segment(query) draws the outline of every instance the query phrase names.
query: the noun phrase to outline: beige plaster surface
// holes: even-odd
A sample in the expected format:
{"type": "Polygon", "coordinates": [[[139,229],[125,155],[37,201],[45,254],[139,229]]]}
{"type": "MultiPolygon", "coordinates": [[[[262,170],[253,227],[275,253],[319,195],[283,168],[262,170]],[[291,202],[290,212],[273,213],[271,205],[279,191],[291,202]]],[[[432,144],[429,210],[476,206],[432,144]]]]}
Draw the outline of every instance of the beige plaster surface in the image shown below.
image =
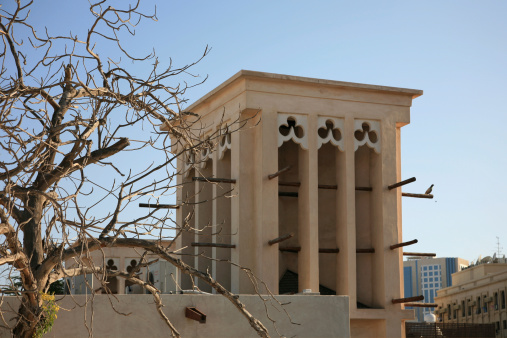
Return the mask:
{"type": "MultiPolygon", "coordinates": [[[[53,330],[44,337],[89,337],[89,332],[85,325],[85,321],[96,338],[109,337],[137,338],[142,337],[170,337],[169,330],[157,312],[151,295],[117,295],[118,301],[105,295],[96,295],[93,304],[89,302],[87,308],[75,304],[85,305],[85,296],[67,297],[57,303],[63,308],[59,312],[53,330]],[[124,316],[117,313],[112,309],[110,301],[118,312],[131,315],[124,316]],[[64,307],[73,311],[65,311],[64,307]]],[[[248,322],[226,298],[220,295],[162,295],[162,300],[165,305],[164,312],[178,330],[182,337],[202,337],[217,338],[258,337],[257,333],[251,328],[248,322]],[[185,307],[195,307],[207,316],[206,323],[200,323],[185,317],[185,307]]],[[[286,304],[285,308],[297,325],[292,324],[276,302],[272,306],[268,300],[267,307],[270,317],[275,320],[279,332],[287,337],[350,337],[347,296],[277,296],[280,302],[286,304]]],[[[240,300],[246,305],[246,309],[263,322],[272,337],[278,336],[272,322],[267,318],[264,303],[257,295],[241,295],[240,300]]],[[[3,309],[17,306],[17,298],[4,296],[3,309]]],[[[9,332],[4,329],[0,331],[0,337],[10,337],[9,332]]]]}

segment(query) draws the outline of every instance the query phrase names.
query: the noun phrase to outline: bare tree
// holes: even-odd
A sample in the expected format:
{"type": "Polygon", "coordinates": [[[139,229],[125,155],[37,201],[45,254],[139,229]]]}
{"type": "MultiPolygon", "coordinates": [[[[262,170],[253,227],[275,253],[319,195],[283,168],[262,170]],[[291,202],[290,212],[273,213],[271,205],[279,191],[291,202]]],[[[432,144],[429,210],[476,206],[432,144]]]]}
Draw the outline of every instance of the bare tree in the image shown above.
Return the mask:
{"type": "Polygon", "coordinates": [[[195,62],[181,67],[163,66],[154,53],[140,57],[127,51],[119,41],[127,33],[134,35],[134,28],[142,19],[155,20],[157,16],[144,14],[139,3],[125,9],[117,9],[107,5],[105,0],[89,5],[93,21],[84,37],[54,35],[31,24],[29,13],[31,2],[16,0],[12,10],[3,9],[0,13],[0,33],[2,40],[0,86],[0,233],[3,237],[0,247],[0,264],[20,274],[22,287],[14,292],[21,300],[13,333],[16,337],[32,337],[44,319],[42,296],[55,280],[92,272],[100,277],[107,291],[106,277],[115,276],[139,285],[152,293],[159,312],[175,337],[180,335],[164,313],[158,290],[151,284],[139,279],[134,271],[111,271],[102,266],[90,266],[81,260],[92,252],[106,246],[140,248],[144,260],[138,269],[151,264],[145,257],[148,253],[173,264],[183,272],[200,279],[228,298],[247,319],[260,336],[268,337],[267,329],[248,312],[241,302],[207,273],[183,263],[175,252],[162,245],[162,240],[173,240],[183,231],[190,231],[188,223],[175,225],[169,213],[156,209],[125,219],[122,215],[136,206],[132,203],[142,198],[160,199],[174,193],[176,172],[175,161],[178,156],[189,156],[213,147],[221,135],[221,131],[203,140],[198,123],[190,123],[182,110],[183,93],[195,84],[180,83],[180,75],[188,76],[189,69],[195,62]],[[134,62],[150,69],[142,76],[124,66],[134,62]],[[176,154],[170,153],[170,135],[182,145],[176,154]],[[74,258],[78,264],[74,269],[66,268],[63,262],[74,258]],[[134,157],[149,162],[142,169],[134,157]],[[167,126],[168,132],[159,131],[162,124],[167,126]]]}

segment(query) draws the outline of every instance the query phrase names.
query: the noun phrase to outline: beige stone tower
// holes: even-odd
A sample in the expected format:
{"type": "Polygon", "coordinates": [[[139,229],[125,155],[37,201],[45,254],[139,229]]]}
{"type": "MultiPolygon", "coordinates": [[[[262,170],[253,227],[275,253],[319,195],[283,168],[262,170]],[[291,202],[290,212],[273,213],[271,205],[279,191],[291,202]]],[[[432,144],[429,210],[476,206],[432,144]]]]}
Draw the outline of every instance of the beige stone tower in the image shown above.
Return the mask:
{"type": "MultiPolygon", "coordinates": [[[[328,294],[349,295],[351,336],[404,337],[404,320],[413,318],[413,310],[404,310],[402,304],[393,304],[391,300],[403,297],[402,268],[402,249],[391,250],[389,246],[402,242],[401,188],[389,190],[388,186],[401,181],[400,129],[409,123],[412,99],[421,95],[423,91],[246,71],[241,71],[188,108],[200,117],[195,126],[201,128],[203,140],[213,135],[222,134],[213,151],[204,152],[193,158],[179,158],[178,168],[183,174],[179,176],[178,203],[184,204],[177,212],[177,224],[184,224],[187,216],[193,213],[188,225],[199,230],[179,237],[178,247],[187,247],[182,253],[199,253],[247,267],[275,294],[292,291],[328,294]],[[290,234],[294,235],[281,242],[270,245],[269,241],[290,234]],[[226,134],[240,125],[240,131],[226,134]],[[204,243],[215,244],[210,246],[198,246],[204,243]],[[270,176],[280,171],[277,177],[270,176]]],[[[245,273],[231,264],[196,256],[183,256],[184,260],[203,270],[208,269],[216,279],[235,293],[250,294],[255,292],[252,282],[245,273]]],[[[211,292],[210,288],[183,276],[180,282],[183,289],[193,289],[193,283],[203,291],[211,292]]],[[[198,119],[191,114],[188,121],[198,119]]]]}

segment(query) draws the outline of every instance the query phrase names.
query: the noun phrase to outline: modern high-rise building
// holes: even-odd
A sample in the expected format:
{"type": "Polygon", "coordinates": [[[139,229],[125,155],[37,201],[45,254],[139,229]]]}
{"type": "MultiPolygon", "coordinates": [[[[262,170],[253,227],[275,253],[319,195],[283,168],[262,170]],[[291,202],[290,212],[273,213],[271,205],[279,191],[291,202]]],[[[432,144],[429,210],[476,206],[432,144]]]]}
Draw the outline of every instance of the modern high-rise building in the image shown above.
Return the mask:
{"type": "MultiPolygon", "coordinates": [[[[410,297],[424,295],[424,303],[433,303],[439,289],[452,285],[452,278],[451,274],[462,270],[468,266],[469,262],[461,258],[427,258],[413,257],[403,262],[404,272],[404,297],[410,297]]],[[[434,308],[414,308],[416,313],[416,320],[420,322],[424,321],[424,315],[433,312],[434,308]]]]}

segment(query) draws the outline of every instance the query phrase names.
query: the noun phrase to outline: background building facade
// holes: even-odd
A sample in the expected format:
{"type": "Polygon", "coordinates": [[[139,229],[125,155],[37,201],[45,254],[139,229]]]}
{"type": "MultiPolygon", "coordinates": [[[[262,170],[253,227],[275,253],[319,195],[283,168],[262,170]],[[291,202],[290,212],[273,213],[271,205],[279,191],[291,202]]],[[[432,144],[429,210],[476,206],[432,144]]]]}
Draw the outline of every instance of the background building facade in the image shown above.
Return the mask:
{"type": "MultiPolygon", "coordinates": [[[[452,274],[465,268],[468,266],[468,261],[460,258],[427,258],[413,257],[403,262],[404,280],[404,289],[405,297],[410,297],[424,295],[424,303],[434,303],[437,291],[444,287],[449,287],[452,283],[452,274]]],[[[420,322],[424,321],[424,315],[428,314],[433,312],[433,308],[418,308],[413,308],[416,313],[416,320],[420,322]]]]}
{"type": "Polygon", "coordinates": [[[438,320],[442,322],[459,323],[469,323],[482,324],[491,323],[495,324],[496,337],[507,338],[507,310],[506,305],[507,283],[507,263],[495,263],[491,262],[472,266],[464,270],[453,274],[452,286],[439,290],[435,302],[439,305],[435,312],[438,316],[438,320]]]}

